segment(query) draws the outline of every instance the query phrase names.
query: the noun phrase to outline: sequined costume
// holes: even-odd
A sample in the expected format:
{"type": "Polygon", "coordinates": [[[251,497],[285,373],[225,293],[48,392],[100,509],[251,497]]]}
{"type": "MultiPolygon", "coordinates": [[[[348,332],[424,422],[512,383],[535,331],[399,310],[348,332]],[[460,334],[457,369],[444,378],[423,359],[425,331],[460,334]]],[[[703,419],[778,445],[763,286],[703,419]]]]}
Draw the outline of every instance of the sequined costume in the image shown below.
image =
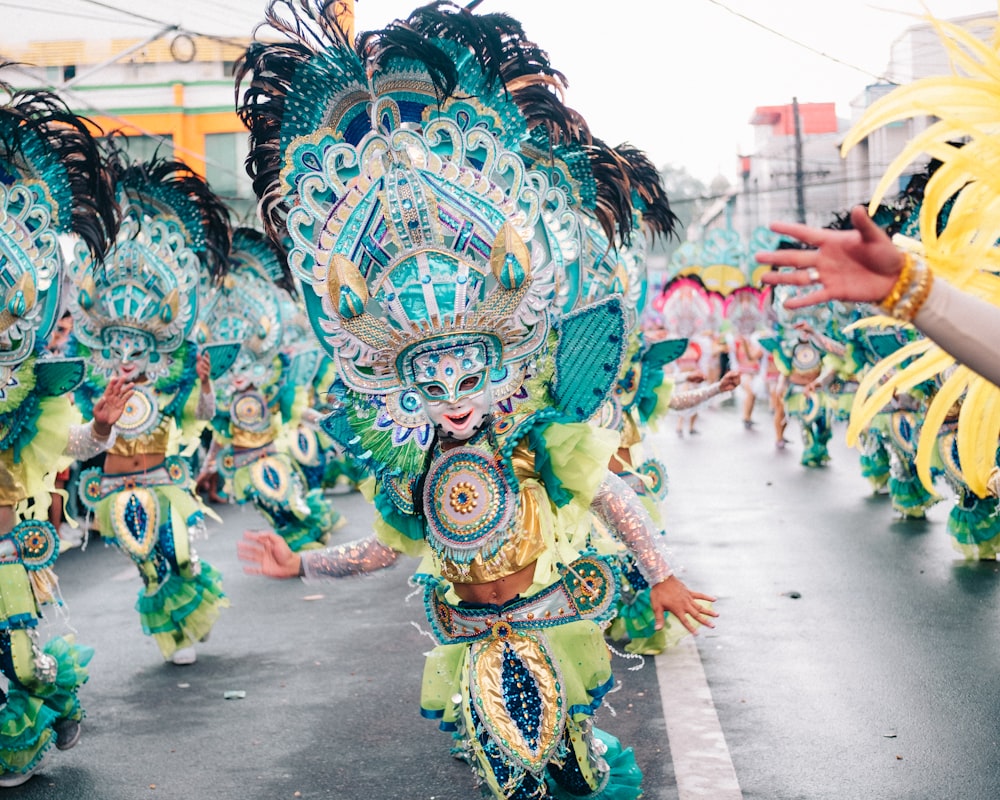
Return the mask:
{"type": "Polygon", "coordinates": [[[806,467],[821,467],[830,460],[828,444],[832,436],[833,400],[824,386],[832,372],[829,364],[824,364],[824,357],[830,353],[838,354],[841,349],[836,343],[814,332],[807,333],[787,327],[781,335],[762,338],[761,344],[773,353],[777,367],[782,376],[783,400],[786,415],[800,423],[803,446],[800,462],[806,467]]]}
{"type": "MultiPolygon", "coordinates": [[[[461,742],[485,793],[498,798],[558,797],[636,798],[642,779],[631,752],[592,727],[589,719],[614,681],[601,626],[613,615],[618,589],[617,561],[590,550],[596,524],[603,525],[632,549],[649,582],[663,582],[671,574],[662,553],[663,539],[633,491],[606,469],[619,437],[590,423],[610,394],[625,357],[625,311],[618,295],[558,315],[557,285],[577,264],[581,218],[569,205],[600,209],[610,240],[632,222],[632,208],[599,202],[594,177],[608,150],[591,144],[583,123],[550,89],[563,80],[513,19],[436,4],[416,10],[406,21],[351,39],[337,26],[334,5],[272,3],[267,21],[290,41],[251,44],[237,76],[248,83],[240,111],[251,132],[251,168],[270,235],[292,239],[289,263],[300,281],[313,328],[338,369],[340,410],[323,421],[328,434],[373,473],[378,535],[384,545],[424,558],[419,573],[428,619],[439,645],[426,659],[422,713],[462,732],[461,742]],[[482,602],[491,591],[503,606],[482,602]]],[[[337,568],[338,560],[327,550],[302,555],[307,577],[337,568]]]]}
{"type": "Polygon", "coordinates": [[[237,503],[251,502],[294,551],[323,546],[341,518],[321,489],[311,487],[285,439],[299,428],[311,410],[307,405],[310,385],[319,359],[318,349],[295,349],[292,335],[295,306],[282,284],[286,284],[283,255],[257,231],[240,228],[236,230],[230,255],[231,267],[224,281],[206,301],[200,315],[199,332],[204,340],[218,346],[230,345],[239,349],[233,364],[215,382],[218,406],[212,422],[217,449],[216,462],[225,493],[237,503]]]}
{"type": "Polygon", "coordinates": [[[940,476],[953,492],[954,500],[948,516],[946,527],[956,549],[968,560],[995,560],[1000,549],[1000,502],[992,491],[985,497],[978,497],[967,484],[962,470],[957,442],[957,422],[961,407],[957,403],[939,430],[937,438],[937,454],[933,473],[940,476]]]}
{"type": "Polygon", "coordinates": [[[97,393],[112,373],[132,378],[135,391],[116,426],[117,440],[106,456],[105,469],[94,468],[81,474],[79,491],[84,504],[95,517],[101,534],[135,562],[143,583],[136,606],[144,633],[154,638],[164,658],[190,664],[195,643],[206,638],[227,602],[217,570],[199,558],[191,543],[192,535],[204,529],[205,510],[197,496],[183,448],[196,445],[202,429],[215,413],[215,399],[206,375],[199,380],[196,345],[190,339],[197,316],[199,288],[210,284],[224,270],[230,239],[228,213],[202,180],[180,161],[134,162],[113,143],[107,154],[121,208],[122,224],[116,243],[103,263],[79,254],[73,266],[70,305],[78,348],[91,362],[91,380],[77,391],[77,405],[88,416],[97,393]]]}
{"type": "Polygon", "coordinates": [[[87,680],[92,648],[76,644],[72,635],[54,637],[43,644],[36,633],[40,617],[62,604],[53,567],[59,552],[59,539],[47,516],[56,472],[64,466],[63,458],[86,458],[98,453],[114,440],[95,436],[92,426],[83,426],[66,396],[85,376],[85,365],[81,359],[47,357],[43,345],[59,315],[61,278],[65,267],[58,236],[75,236],[94,257],[104,253],[116,228],[113,197],[95,142],[82,120],[71,114],[56,96],[43,92],[17,92],[0,109],[0,299],[0,670],[8,682],[0,695],[0,787],[17,786],[30,778],[53,743],[62,750],[75,745],[84,713],[77,691],[87,680]]]}

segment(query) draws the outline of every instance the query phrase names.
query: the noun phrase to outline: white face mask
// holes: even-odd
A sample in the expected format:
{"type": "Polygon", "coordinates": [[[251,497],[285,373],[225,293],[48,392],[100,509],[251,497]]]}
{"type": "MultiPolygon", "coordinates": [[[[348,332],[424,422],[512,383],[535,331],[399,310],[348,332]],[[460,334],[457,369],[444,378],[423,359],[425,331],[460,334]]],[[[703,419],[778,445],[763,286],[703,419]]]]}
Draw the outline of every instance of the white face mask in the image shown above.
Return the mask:
{"type": "Polygon", "coordinates": [[[103,338],[103,355],[112,365],[116,375],[130,381],[136,381],[145,374],[155,354],[153,338],[142,331],[123,328],[106,329],[103,338]]]}
{"type": "Polygon", "coordinates": [[[492,395],[485,349],[482,345],[462,345],[443,351],[421,355],[414,360],[416,376],[415,386],[419,393],[427,416],[443,438],[461,441],[467,440],[480,430],[492,409],[492,395]]]}
{"type": "Polygon", "coordinates": [[[241,352],[234,364],[226,374],[221,385],[224,389],[238,393],[253,389],[259,389],[268,382],[270,369],[268,365],[261,362],[245,352],[241,352]]]}

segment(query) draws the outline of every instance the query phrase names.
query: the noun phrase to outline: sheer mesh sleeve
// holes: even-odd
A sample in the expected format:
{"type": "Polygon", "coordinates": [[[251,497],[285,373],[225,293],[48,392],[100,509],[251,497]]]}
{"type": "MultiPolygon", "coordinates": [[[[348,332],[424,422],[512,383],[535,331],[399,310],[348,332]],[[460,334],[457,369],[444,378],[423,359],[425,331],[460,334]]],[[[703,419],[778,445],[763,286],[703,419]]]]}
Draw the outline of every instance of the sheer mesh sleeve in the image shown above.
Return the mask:
{"type": "Polygon", "coordinates": [[[65,454],[79,461],[85,461],[98,455],[110,448],[116,440],[117,434],[116,430],[113,426],[108,437],[103,439],[97,436],[93,429],[93,421],[84,424],[74,425],[69,428],[69,437],[66,447],[65,454]]]}
{"type": "Polygon", "coordinates": [[[719,394],[721,390],[721,382],[716,382],[697,389],[673,393],[669,405],[671,409],[680,411],[692,408],[706,401],[719,394]]]}
{"type": "Polygon", "coordinates": [[[607,526],[611,533],[627,546],[638,562],[641,574],[651,586],[669,578],[673,573],[666,556],[666,540],[637,495],[619,476],[609,472],[602,483],[591,506],[592,510],[607,526]]]}
{"type": "Polygon", "coordinates": [[[216,410],[216,401],[214,392],[200,392],[195,412],[196,419],[204,421],[210,420],[214,417],[216,410]]]}
{"type": "Polygon", "coordinates": [[[391,566],[398,559],[398,553],[382,544],[373,533],[367,538],[320,550],[308,550],[300,553],[303,571],[303,578],[307,580],[341,578],[371,572],[391,566]]]}

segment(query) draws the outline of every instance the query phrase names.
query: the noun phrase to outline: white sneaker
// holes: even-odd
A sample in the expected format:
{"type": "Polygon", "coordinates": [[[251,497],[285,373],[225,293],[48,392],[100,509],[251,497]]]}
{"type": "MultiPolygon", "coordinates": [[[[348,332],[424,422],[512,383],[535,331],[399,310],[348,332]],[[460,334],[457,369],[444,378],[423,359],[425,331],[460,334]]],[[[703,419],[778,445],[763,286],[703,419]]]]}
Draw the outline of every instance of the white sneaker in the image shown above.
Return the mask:
{"type": "Polygon", "coordinates": [[[37,772],[41,770],[47,759],[48,755],[46,753],[31,769],[23,773],[9,772],[0,772],[0,788],[10,788],[22,785],[28,781],[37,772]]]}
{"type": "Polygon", "coordinates": [[[192,645],[175,651],[171,658],[172,663],[176,665],[190,665],[195,663],[197,659],[195,648],[192,645]]]}
{"type": "Polygon", "coordinates": [[[60,542],[60,551],[66,551],[82,545],[84,538],[84,533],[82,529],[72,527],[66,523],[62,523],[59,527],[58,534],[60,542]]]}

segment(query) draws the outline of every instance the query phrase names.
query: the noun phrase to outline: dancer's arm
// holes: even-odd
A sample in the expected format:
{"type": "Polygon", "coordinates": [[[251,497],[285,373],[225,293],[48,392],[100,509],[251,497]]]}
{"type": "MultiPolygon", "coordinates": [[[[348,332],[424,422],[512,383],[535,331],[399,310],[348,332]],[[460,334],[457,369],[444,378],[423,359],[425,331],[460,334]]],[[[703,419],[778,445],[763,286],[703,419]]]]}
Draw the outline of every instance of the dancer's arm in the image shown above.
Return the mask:
{"type": "Polygon", "coordinates": [[[713,602],[714,597],[690,590],[673,572],[666,556],[666,542],[662,532],[658,531],[649,514],[636,494],[620,477],[609,472],[602,483],[591,507],[594,512],[617,538],[625,544],[636,559],[641,573],[651,587],[651,597],[657,629],[663,628],[663,611],[673,613],[690,632],[695,633],[698,624],[714,627],[711,618],[719,614],[698,601],[713,602]]]}
{"type": "Polygon", "coordinates": [[[92,421],[81,425],[74,425],[69,428],[69,437],[65,454],[82,462],[108,450],[116,440],[114,425],[120,417],[133,391],[133,384],[115,375],[109,381],[102,395],[94,405],[92,421]]]}
{"type": "Polygon", "coordinates": [[[196,419],[204,421],[213,419],[216,412],[216,400],[211,381],[211,361],[208,352],[203,352],[197,357],[196,370],[199,380],[200,391],[195,413],[196,419]]]}
{"type": "MultiPolygon", "coordinates": [[[[788,249],[756,254],[756,261],[778,267],[792,267],[794,272],[770,272],[761,277],[764,283],[817,287],[814,291],[786,300],[785,307],[791,310],[834,300],[875,303],[898,310],[921,331],[963,364],[993,383],[1000,385],[1000,351],[995,344],[1000,338],[1000,308],[928,275],[925,281],[930,290],[924,295],[915,294],[920,286],[903,286],[900,279],[909,260],[860,205],[851,211],[852,230],[835,230],[775,222],[771,227],[775,232],[795,238],[813,248],[808,250],[788,249]]],[[[922,267],[918,265],[915,274],[920,275],[922,267]]]]}
{"type": "Polygon", "coordinates": [[[274,578],[302,577],[308,579],[345,577],[371,572],[391,566],[399,556],[396,552],[382,544],[373,534],[364,539],[323,549],[311,550],[295,553],[281,537],[271,531],[246,531],[243,539],[237,543],[237,552],[247,574],[262,575],[274,578]]]}

